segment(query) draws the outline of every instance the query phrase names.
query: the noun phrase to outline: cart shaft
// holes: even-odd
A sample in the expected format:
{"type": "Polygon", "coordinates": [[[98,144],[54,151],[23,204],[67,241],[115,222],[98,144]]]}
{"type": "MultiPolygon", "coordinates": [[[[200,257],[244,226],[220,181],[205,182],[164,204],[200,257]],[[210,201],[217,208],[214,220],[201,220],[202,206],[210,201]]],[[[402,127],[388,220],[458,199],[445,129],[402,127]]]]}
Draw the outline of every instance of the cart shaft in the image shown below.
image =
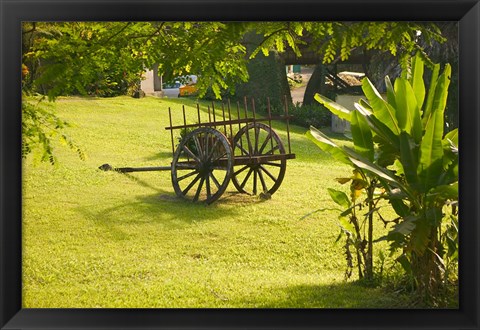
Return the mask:
{"type": "Polygon", "coordinates": [[[99,169],[106,171],[115,171],[123,173],[134,172],[155,171],[169,171],[171,170],[171,166],[150,167],[131,167],[115,168],[108,164],[104,164],[99,167],[99,169]]]}
{"type": "Polygon", "coordinates": [[[132,172],[136,172],[155,171],[169,171],[171,170],[171,166],[162,166],[158,167],[141,167],[135,168],[129,167],[119,168],[115,168],[115,170],[123,173],[132,172]]]}

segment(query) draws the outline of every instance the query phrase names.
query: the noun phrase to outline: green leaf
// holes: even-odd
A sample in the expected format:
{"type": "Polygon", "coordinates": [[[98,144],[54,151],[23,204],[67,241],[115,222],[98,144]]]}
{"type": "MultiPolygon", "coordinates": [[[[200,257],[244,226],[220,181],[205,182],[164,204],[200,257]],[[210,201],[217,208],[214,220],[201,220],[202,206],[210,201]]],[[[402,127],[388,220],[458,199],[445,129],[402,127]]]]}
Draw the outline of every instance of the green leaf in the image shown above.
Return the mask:
{"type": "Polygon", "coordinates": [[[359,103],[355,103],[355,108],[363,115],[372,131],[380,138],[383,143],[392,146],[394,150],[399,150],[399,140],[398,136],[393,133],[389,127],[388,127],[380,120],[370,111],[359,103]]]}
{"type": "Polygon", "coordinates": [[[458,129],[455,129],[446,134],[442,141],[443,148],[444,152],[443,165],[443,169],[446,170],[453,164],[458,163],[458,129]]]}
{"type": "Polygon", "coordinates": [[[390,199],[389,201],[395,211],[395,213],[401,217],[406,217],[410,212],[410,210],[406,204],[400,199],[390,199]]]}
{"type": "Polygon", "coordinates": [[[390,78],[387,75],[385,78],[386,89],[387,91],[387,99],[388,103],[394,107],[395,109],[397,108],[396,104],[396,100],[395,91],[392,85],[390,78]]]}
{"type": "Polygon", "coordinates": [[[431,201],[436,201],[443,204],[446,200],[458,200],[459,198],[458,186],[458,182],[454,182],[454,183],[447,185],[441,185],[434,188],[430,190],[427,196],[427,200],[428,199],[431,201]]]}
{"type": "Polygon", "coordinates": [[[427,119],[425,131],[420,147],[420,160],[418,170],[419,177],[422,183],[423,191],[427,191],[431,188],[435,186],[442,173],[443,163],[443,154],[444,154],[442,141],[444,121],[444,111],[448,94],[448,88],[450,80],[451,71],[451,67],[447,64],[442,74],[438,79],[435,90],[435,97],[434,97],[431,111],[427,119]]]}
{"type": "Polygon", "coordinates": [[[344,151],[332,141],[324,134],[313,126],[311,126],[309,131],[306,132],[306,136],[324,151],[326,152],[336,159],[346,164],[351,165],[351,163],[348,158],[344,151]]]}
{"type": "Polygon", "coordinates": [[[335,178],[335,180],[341,184],[344,184],[352,180],[352,178],[335,178]]]}
{"type": "Polygon", "coordinates": [[[420,159],[417,172],[424,192],[435,186],[443,170],[443,152],[442,139],[444,118],[443,117],[443,112],[437,111],[432,113],[427,124],[425,133],[420,146],[420,159]]]}
{"type": "Polygon", "coordinates": [[[372,137],[372,133],[366,120],[359,112],[358,110],[354,110],[351,115],[351,131],[355,148],[356,151],[363,156],[373,162],[374,154],[374,147],[372,137]]]}
{"type": "Polygon", "coordinates": [[[396,259],[396,261],[400,263],[403,269],[404,269],[406,273],[411,273],[412,271],[412,267],[411,263],[405,254],[402,254],[401,256],[396,259]]]}
{"type": "Polygon", "coordinates": [[[422,120],[423,127],[425,127],[431,112],[435,95],[435,92],[438,78],[440,69],[440,64],[435,64],[430,81],[430,85],[425,106],[423,111],[422,120]]]}
{"type": "Polygon", "coordinates": [[[346,231],[352,235],[355,233],[355,229],[353,225],[351,223],[348,218],[344,217],[340,217],[339,219],[340,227],[345,231],[346,231]]]}
{"type": "Polygon", "coordinates": [[[416,147],[408,134],[403,131],[400,135],[400,159],[402,166],[407,182],[411,185],[416,185],[418,182],[417,170],[418,164],[418,151],[416,147]]]}
{"type": "Polygon", "coordinates": [[[405,175],[405,174],[402,163],[401,163],[399,159],[395,159],[395,161],[393,163],[392,168],[397,176],[400,176],[405,175]]]}
{"type": "Polygon", "coordinates": [[[416,225],[413,231],[412,231],[409,243],[409,248],[413,251],[422,256],[427,247],[430,240],[431,225],[429,223],[427,218],[420,218],[416,221],[416,225]]]}
{"type": "Polygon", "coordinates": [[[453,238],[448,235],[446,235],[446,240],[448,248],[448,257],[454,257],[455,259],[456,254],[458,251],[458,240],[453,238]]]}
{"type": "Polygon", "coordinates": [[[428,208],[425,213],[427,223],[431,226],[433,227],[437,227],[441,224],[443,216],[442,210],[442,206],[436,206],[435,204],[435,206],[428,208]]]}
{"type": "Polygon", "coordinates": [[[396,117],[395,113],[395,109],[385,101],[377,90],[373,85],[368,78],[364,78],[362,82],[362,88],[373,110],[374,115],[390,129],[394,134],[399,135],[400,131],[396,117]]]}
{"type": "Polygon", "coordinates": [[[412,85],[417,104],[419,109],[422,108],[425,97],[425,86],[423,78],[424,70],[424,63],[418,51],[415,57],[414,56],[413,70],[411,79],[410,84],[412,85]]]}
{"type": "Polygon", "coordinates": [[[334,202],[341,206],[345,208],[349,208],[351,203],[348,197],[344,192],[330,188],[327,188],[329,194],[334,202]]]}
{"type": "Polygon", "coordinates": [[[413,90],[406,79],[399,76],[395,81],[394,87],[396,96],[395,100],[397,105],[395,114],[398,122],[399,128],[410,133],[411,124],[410,117],[411,108],[416,105],[416,101],[413,94],[413,90]],[[412,102],[415,101],[415,104],[412,102]]]}
{"type": "Polygon", "coordinates": [[[373,112],[373,108],[369,105],[367,101],[366,101],[362,98],[361,98],[358,103],[359,103],[360,107],[361,106],[370,112],[373,112]]]}
{"type": "Polygon", "coordinates": [[[344,233],[345,232],[341,229],[338,236],[337,237],[334,243],[336,244],[342,237],[344,233]]]}
{"type": "MultiPolygon", "coordinates": [[[[399,188],[403,192],[405,193],[412,202],[416,202],[412,189],[405,185],[397,179],[393,173],[387,169],[379,166],[358,154],[353,151],[347,147],[344,147],[343,150],[347,153],[348,157],[352,163],[356,166],[369,172],[375,175],[380,179],[386,180],[392,185],[399,188]]],[[[420,205],[416,205],[417,207],[420,205]]]]}
{"type": "Polygon", "coordinates": [[[393,174],[387,172],[388,170],[382,168],[377,166],[369,161],[367,162],[364,160],[359,159],[360,157],[353,155],[354,156],[349,156],[349,158],[352,162],[353,164],[378,176],[388,181],[393,184],[397,185],[398,186],[402,184],[397,180],[393,174]]]}
{"type": "Polygon", "coordinates": [[[435,90],[435,96],[433,100],[432,108],[432,112],[440,112],[443,114],[446,105],[448,93],[448,88],[450,83],[451,71],[451,66],[448,64],[446,64],[443,72],[438,79],[438,81],[435,90]]]}
{"type": "Polygon", "coordinates": [[[341,119],[347,120],[349,123],[351,120],[351,111],[331,100],[326,97],[319,94],[315,94],[314,99],[324,106],[341,119]]]}
{"type": "Polygon", "coordinates": [[[398,123],[400,128],[408,133],[414,138],[415,142],[420,142],[422,135],[422,127],[420,115],[420,109],[418,105],[414,90],[408,81],[403,78],[398,78],[395,82],[396,104],[397,105],[396,112],[398,123]]]}
{"type": "Polygon", "coordinates": [[[406,236],[408,235],[414,230],[416,226],[415,222],[418,220],[418,216],[411,215],[406,217],[400,222],[394,226],[391,232],[403,234],[401,235],[406,236]]]}
{"type": "Polygon", "coordinates": [[[352,213],[352,212],[356,207],[357,206],[353,205],[351,207],[342,212],[341,211],[340,217],[346,217],[352,213]]]}
{"type": "MultiPolygon", "coordinates": [[[[454,145],[458,146],[458,128],[455,129],[447,133],[444,138],[444,141],[449,141],[453,143],[454,145]]],[[[449,144],[450,146],[450,143],[449,144]]]]}

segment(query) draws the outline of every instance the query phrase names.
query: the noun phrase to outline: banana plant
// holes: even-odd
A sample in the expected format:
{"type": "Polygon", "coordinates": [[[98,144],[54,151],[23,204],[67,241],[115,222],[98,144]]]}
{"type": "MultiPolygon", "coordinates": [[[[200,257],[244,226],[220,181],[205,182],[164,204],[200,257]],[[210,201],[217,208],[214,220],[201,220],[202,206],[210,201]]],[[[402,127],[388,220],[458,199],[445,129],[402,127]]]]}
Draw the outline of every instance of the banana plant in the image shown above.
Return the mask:
{"type": "Polygon", "coordinates": [[[367,77],[362,81],[362,88],[365,98],[355,104],[355,109],[347,109],[317,93],[315,99],[340,118],[349,121],[351,126],[354,149],[338,146],[322,132],[313,127],[307,133],[320,148],[339,160],[350,165],[355,169],[378,181],[384,189],[383,198],[387,199],[398,216],[387,235],[377,240],[388,240],[392,251],[401,250],[401,255],[397,259],[414,281],[415,287],[426,297],[437,291],[443,282],[445,252],[440,240],[445,205],[455,205],[458,200],[458,129],[444,134],[444,116],[450,80],[451,68],[449,64],[445,65],[440,75],[440,64],[434,64],[429,84],[424,83],[424,62],[419,54],[411,59],[410,70],[406,71],[392,83],[388,76],[385,78],[386,90],[386,98],[382,96],[367,77]]]}
{"type": "Polygon", "coordinates": [[[351,276],[354,265],[354,259],[356,259],[358,278],[370,281],[374,280],[373,267],[373,221],[374,213],[378,208],[379,199],[376,195],[378,181],[376,177],[363,169],[354,165],[359,157],[371,163],[374,158],[374,146],[371,132],[362,117],[355,115],[356,109],[352,115],[351,128],[355,149],[344,147],[339,147],[324,134],[313,127],[307,133],[314,142],[338,160],[353,167],[353,175],[334,179],[341,184],[350,183],[350,194],[348,195],[339,190],[328,188],[329,193],[333,201],[342,207],[339,216],[339,223],[341,230],[337,242],[344,234],[346,238],[345,247],[347,266],[345,274],[347,279],[351,276]],[[363,216],[366,221],[362,221],[361,211],[367,206],[367,211],[363,216]],[[355,252],[353,256],[350,248],[354,248],[355,252]]]}

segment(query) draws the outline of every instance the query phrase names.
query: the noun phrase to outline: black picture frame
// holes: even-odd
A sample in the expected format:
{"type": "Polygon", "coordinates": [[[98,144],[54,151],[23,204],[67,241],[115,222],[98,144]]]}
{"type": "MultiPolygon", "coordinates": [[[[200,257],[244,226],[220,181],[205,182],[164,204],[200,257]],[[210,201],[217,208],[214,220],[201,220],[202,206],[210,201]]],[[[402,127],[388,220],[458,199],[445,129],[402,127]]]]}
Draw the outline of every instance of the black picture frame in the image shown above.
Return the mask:
{"type": "Polygon", "coordinates": [[[480,105],[479,101],[480,87],[480,5],[477,0],[426,0],[418,1],[330,0],[326,1],[312,0],[223,0],[138,0],[99,1],[83,0],[72,1],[46,0],[0,0],[1,28],[1,46],[0,176],[1,180],[0,201],[1,222],[0,269],[0,329],[6,329],[241,329],[390,329],[479,329],[479,277],[480,165],[480,105]],[[395,21],[459,21],[460,39],[460,86],[459,91],[460,117],[460,309],[404,310],[340,309],[22,309],[21,259],[22,255],[22,172],[21,149],[21,21],[40,21],[87,20],[94,21],[157,20],[266,21],[270,20],[395,21]]]}

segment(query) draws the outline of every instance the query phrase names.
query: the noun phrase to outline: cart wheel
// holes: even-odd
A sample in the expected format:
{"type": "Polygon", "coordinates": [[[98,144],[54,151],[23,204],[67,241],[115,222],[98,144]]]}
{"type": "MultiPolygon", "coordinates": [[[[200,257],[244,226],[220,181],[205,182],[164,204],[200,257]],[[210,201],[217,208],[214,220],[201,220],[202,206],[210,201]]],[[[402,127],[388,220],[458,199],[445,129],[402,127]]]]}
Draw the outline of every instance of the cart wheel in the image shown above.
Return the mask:
{"type": "MultiPolygon", "coordinates": [[[[286,158],[275,160],[265,159],[258,163],[252,162],[246,165],[239,165],[238,169],[234,169],[232,177],[232,181],[238,191],[244,193],[256,195],[259,192],[267,193],[271,195],[278,189],[282,182],[285,174],[286,166],[286,158]]],[[[262,123],[250,123],[240,129],[234,138],[233,145],[234,157],[280,155],[285,154],[285,149],[281,140],[274,130],[262,123]]]]}
{"type": "Polygon", "coordinates": [[[203,127],[194,130],[184,137],[175,152],[172,163],[172,183],[177,196],[193,201],[200,201],[209,204],[213,202],[219,198],[227,188],[232,173],[233,163],[233,156],[232,149],[226,137],[220,132],[212,128],[203,127]]]}

